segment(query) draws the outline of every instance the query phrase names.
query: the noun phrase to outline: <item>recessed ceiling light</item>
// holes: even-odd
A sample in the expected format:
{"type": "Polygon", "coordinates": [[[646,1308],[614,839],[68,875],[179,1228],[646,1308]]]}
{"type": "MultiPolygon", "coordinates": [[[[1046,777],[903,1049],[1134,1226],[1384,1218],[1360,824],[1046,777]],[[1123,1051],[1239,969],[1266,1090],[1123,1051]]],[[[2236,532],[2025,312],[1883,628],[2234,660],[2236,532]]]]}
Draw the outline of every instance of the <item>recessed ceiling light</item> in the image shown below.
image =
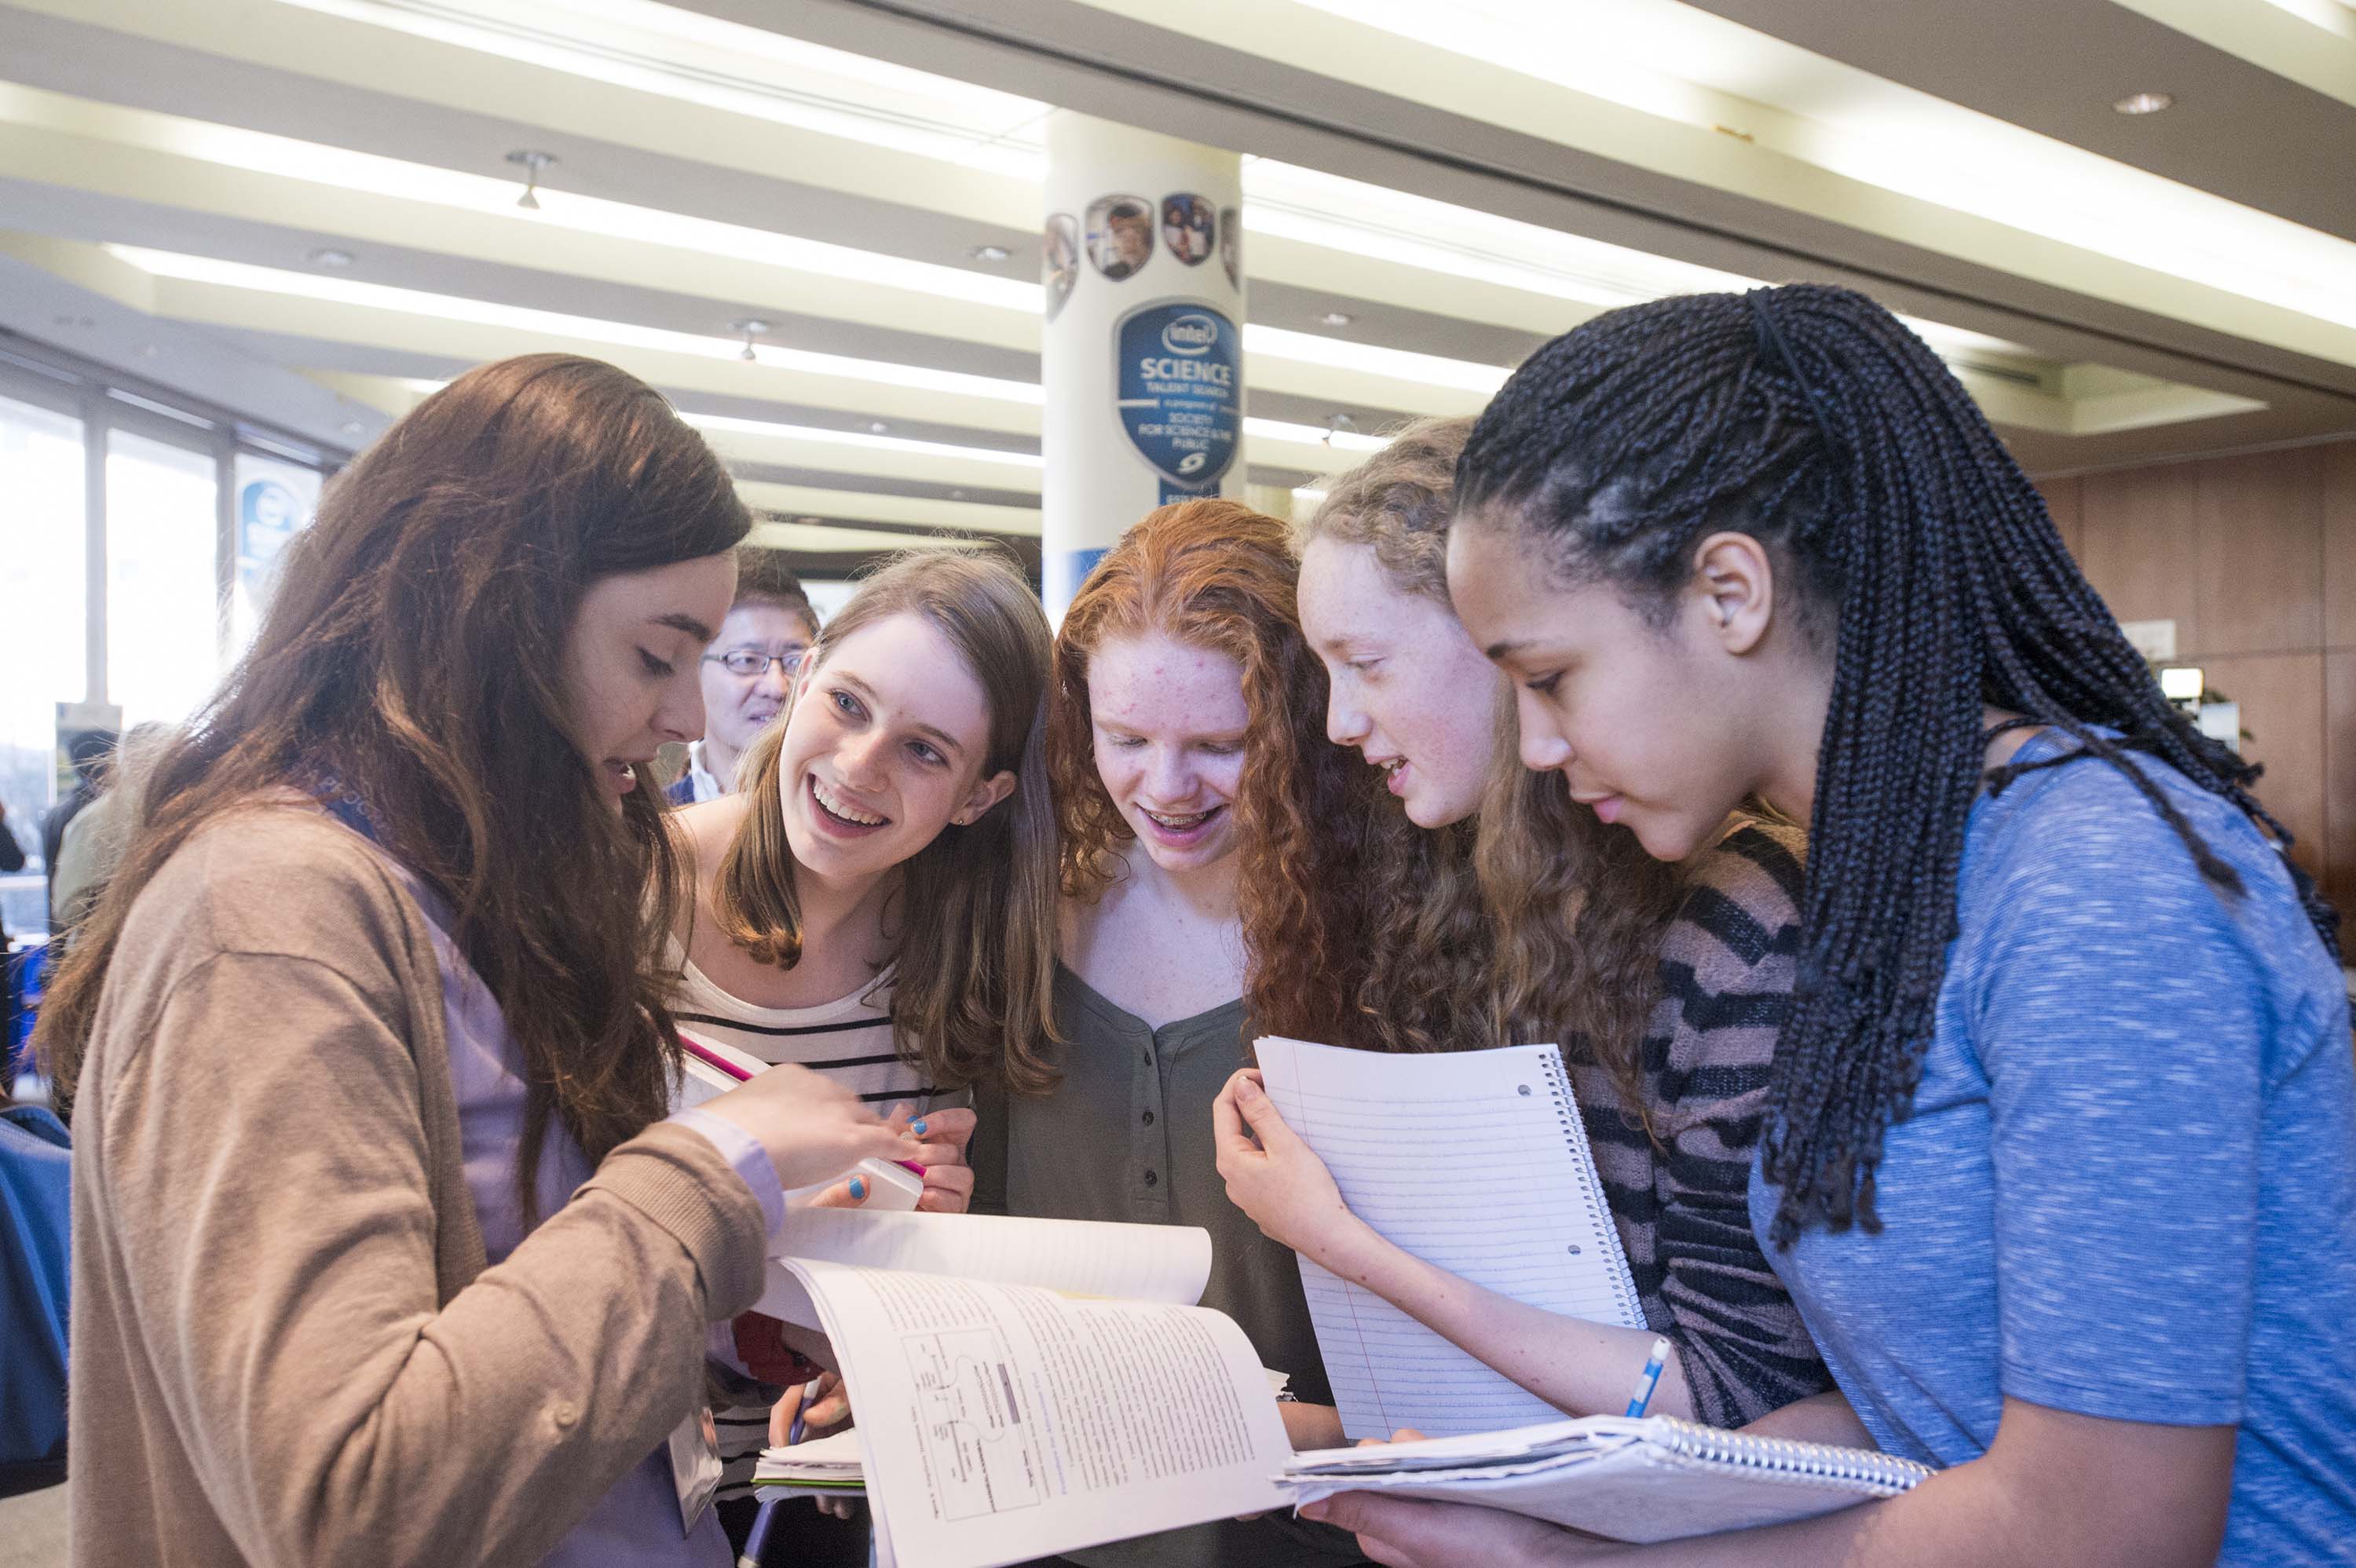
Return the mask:
{"type": "Polygon", "coordinates": [[[519,149],[506,154],[506,161],[522,166],[528,171],[526,188],[516,203],[519,208],[537,210],[541,205],[537,197],[537,185],[543,170],[560,160],[557,155],[544,151],[530,149],[519,149]]]}
{"type": "Polygon", "coordinates": [[[994,244],[981,244],[970,248],[968,253],[971,259],[988,263],[1001,263],[1010,259],[1012,252],[1005,247],[994,244]]]}
{"type": "Polygon", "coordinates": [[[2112,105],[2115,112],[2122,115],[2137,116],[2151,114],[2165,111],[2174,103],[2172,94],[2157,91],[2140,91],[2117,99],[2112,105]]]}
{"type": "Polygon", "coordinates": [[[730,326],[732,331],[743,336],[744,341],[739,357],[746,361],[755,361],[757,357],[754,345],[755,338],[768,333],[772,328],[772,324],[762,318],[749,317],[732,321],[730,326]]]}
{"type": "Polygon", "coordinates": [[[342,433],[348,436],[359,436],[364,433],[365,427],[359,421],[346,421],[338,427],[342,433]]]}
{"type": "Polygon", "coordinates": [[[887,433],[890,427],[885,421],[876,421],[870,422],[868,429],[870,434],[882,435],[887,433]]]}
{"type": "Polygon", "coordinates": [[[310,251],[305,257],[306,261],[315,265],[337,268],[348,267],[356,260],[351,252],[344,249],[330,247],[324,247],[310,251]]]}
{"type": "Polygon", "coordinates": [[[1318,317],[1321,325],[1333,328],[1341,328],[1348,326],[1353,324],[1355,317],[1350,314],[1339,311],[1328,311],[1318,317]]]}

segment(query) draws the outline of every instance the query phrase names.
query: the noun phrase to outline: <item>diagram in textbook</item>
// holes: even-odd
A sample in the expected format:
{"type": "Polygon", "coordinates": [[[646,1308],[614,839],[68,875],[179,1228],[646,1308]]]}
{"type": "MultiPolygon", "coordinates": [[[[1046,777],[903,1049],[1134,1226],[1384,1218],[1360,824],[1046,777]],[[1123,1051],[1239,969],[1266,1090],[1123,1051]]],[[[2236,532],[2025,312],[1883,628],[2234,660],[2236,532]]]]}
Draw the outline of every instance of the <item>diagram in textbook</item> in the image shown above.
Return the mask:
{"type": "Polygon", "coordinates": [[[917,1411],[926,1467],[935,1488],[937,1517],[944,1520],[967,1519],[1035,1506],[1044,1499],[1044,1467],[1037,1427],[1026,1420],[1003,1342],[996,1328],[981,1328],[909,1336],[904,1340],[917,1396],[917,1411]]]}

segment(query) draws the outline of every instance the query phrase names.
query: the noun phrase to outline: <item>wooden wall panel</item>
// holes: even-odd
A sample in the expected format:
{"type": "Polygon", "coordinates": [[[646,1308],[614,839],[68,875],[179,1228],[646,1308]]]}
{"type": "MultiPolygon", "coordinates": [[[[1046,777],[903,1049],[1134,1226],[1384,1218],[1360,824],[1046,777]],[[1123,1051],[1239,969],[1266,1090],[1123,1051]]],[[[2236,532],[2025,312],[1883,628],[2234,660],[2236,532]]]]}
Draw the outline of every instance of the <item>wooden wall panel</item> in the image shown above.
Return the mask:
{"type": "MultiPolygon", "coordinates": [[[[2083,479],[2072,477],[2039,482],[2037,487],[2043,496],[2057,529],[2072,556],[2083,560],[2082,539],[2083,479]]],[[[2351,565],[2356,568],[2356,553],[2351,553],[2351,565]]]]}
{"type": "MultiPolygon", "coordinates": [[[[2326,891],[2341,912],[2356,923],[2356,651],[2335,651],[2324,656],[2325,703],[2325,761],[2324,880],[2326,891]]],[[[2348,928],[2348,939],[2356,942],[2356,923],[2348,928]]]]}
{"type": "Polygon", "coordinates": [[[2255,789],[2259,799],[2297,839],[2292,857],[2313,875],[2324,879],[2326,741],[2324,656],[2317,651],[2298,654],[2233,656],[2203,660],[2208,684],[2241,704],[2241,722],[2251,737],[2244,741],[2243,756],[2265,765],[2266,772],[2255,789]]]}
{"type": "Polygon", "coordinates": [[[2197,548],[2198,640],[2178,645],[2186,656],[2292,652],[2322,646],[2322,452],[2309,447],[2205,461],[2193,465],[2197,548]]]}
{"type": "Polygon", "coordinates": [[[2179,652],[2201,647],[2196,577],[2200,565],[2196,475],[2192,464],[2169,465],[2088,475],[2082,479],[2079,560],[2090,581],[2119,620],[2174,619],[2177,623],[2179,652]]]}
{"type": "Polygon", "coordinates": [[[2324,637],[2326,645],[2335,647],[2356,646],[2356,442],[2340,442],[2319,449],[2322,496],[2324,637]]]}

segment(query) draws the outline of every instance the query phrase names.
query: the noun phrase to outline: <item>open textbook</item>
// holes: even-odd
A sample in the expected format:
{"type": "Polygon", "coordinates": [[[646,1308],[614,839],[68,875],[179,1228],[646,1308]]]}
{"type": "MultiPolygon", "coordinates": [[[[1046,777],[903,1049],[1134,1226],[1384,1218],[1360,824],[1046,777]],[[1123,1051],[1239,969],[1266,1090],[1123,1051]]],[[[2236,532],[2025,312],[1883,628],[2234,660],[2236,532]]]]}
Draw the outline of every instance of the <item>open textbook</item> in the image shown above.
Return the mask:
{"type": "Polygon", "coordinates": [[[760,1311],[827,1334],[856,1415],[855,1438],[882,1568],[900,1561],[927,1568],[993,1568],[1101,1542],[1287,1506],[1276,1477],[1293,1456],[1266,1372],[1242,1331],[1224,1315],[1194,1306],[1209,1275],[1210,1237],[1193,1228],[808,1208],[789,1210],[760,1311]]]}
{"type": "Polygon", "coordinates": [[[1906,1488],[1923,1471],[1878,1455],[1741,1437],[1676,1422],[1596,1418],[1415,1445],[1294,1456],[1271,1392],[1271,1377],[1234,1322],[1194,1305],[1210,1270],[1209,1236],[1193,1228],[807,1208],[789,1211],[759,1310],[824,1332],[831,1342],[858,1423],[847,1435],[765,1454],[761,1479],[796,1491],[866,1490],[880,1567],[990,1568],[1222,1518],[1293,1506],[1339,1489],[1384,1488],[1495,1506],[1633,1540],[1663,1539],[1814,1514],[1906,1488]]]}
{"type": "MultiPolygon", "coordinates": [[[[1351,1211],[1395,1245],[1487,1290],[1563,1315],[1634,1329],[1646,1326],[1558,1049],[1551,1043],[1437,1055],[1380,1054],[1264,1036],[1254,1046],[1270,1102],[1327,1166],[1351,1211]]],[[[1382,1298],[1301,1257],[1299,1264],[1315,1331],[1347,1436],[1385,1438],[1407,1426],[1433,1436],[1489,1432],[1559,1420],[1561,1413],[1382,1298]]]]}

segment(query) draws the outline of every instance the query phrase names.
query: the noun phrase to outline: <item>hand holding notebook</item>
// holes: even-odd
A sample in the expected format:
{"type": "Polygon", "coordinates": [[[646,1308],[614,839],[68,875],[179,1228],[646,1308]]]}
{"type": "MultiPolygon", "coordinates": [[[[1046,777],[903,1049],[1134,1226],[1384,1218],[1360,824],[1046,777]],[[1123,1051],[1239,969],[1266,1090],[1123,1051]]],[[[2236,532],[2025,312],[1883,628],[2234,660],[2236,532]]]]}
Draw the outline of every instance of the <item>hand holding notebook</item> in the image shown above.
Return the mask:
{"type": "MultiPolygon", "coordinates": [[[[1270,1037],[1255,1043],[1269,1101],[1323,1163],[1350,1212],[1395,1247],[1480,1288],[1555,1315],[1640,1330],[1645,1322],[1588,1147],[1558,1050],[1548,1044],[1430,1057],[1379,1055],[1270,1037]]],[[[1303,1256],[1300,1262],[1305,1293],[1347,1435],[1381,1437],[1407,1426],[1440,1435],[1488,1431],[1559,1418],[1559,1412],[1376,1294],[1303,1256]]]]}

